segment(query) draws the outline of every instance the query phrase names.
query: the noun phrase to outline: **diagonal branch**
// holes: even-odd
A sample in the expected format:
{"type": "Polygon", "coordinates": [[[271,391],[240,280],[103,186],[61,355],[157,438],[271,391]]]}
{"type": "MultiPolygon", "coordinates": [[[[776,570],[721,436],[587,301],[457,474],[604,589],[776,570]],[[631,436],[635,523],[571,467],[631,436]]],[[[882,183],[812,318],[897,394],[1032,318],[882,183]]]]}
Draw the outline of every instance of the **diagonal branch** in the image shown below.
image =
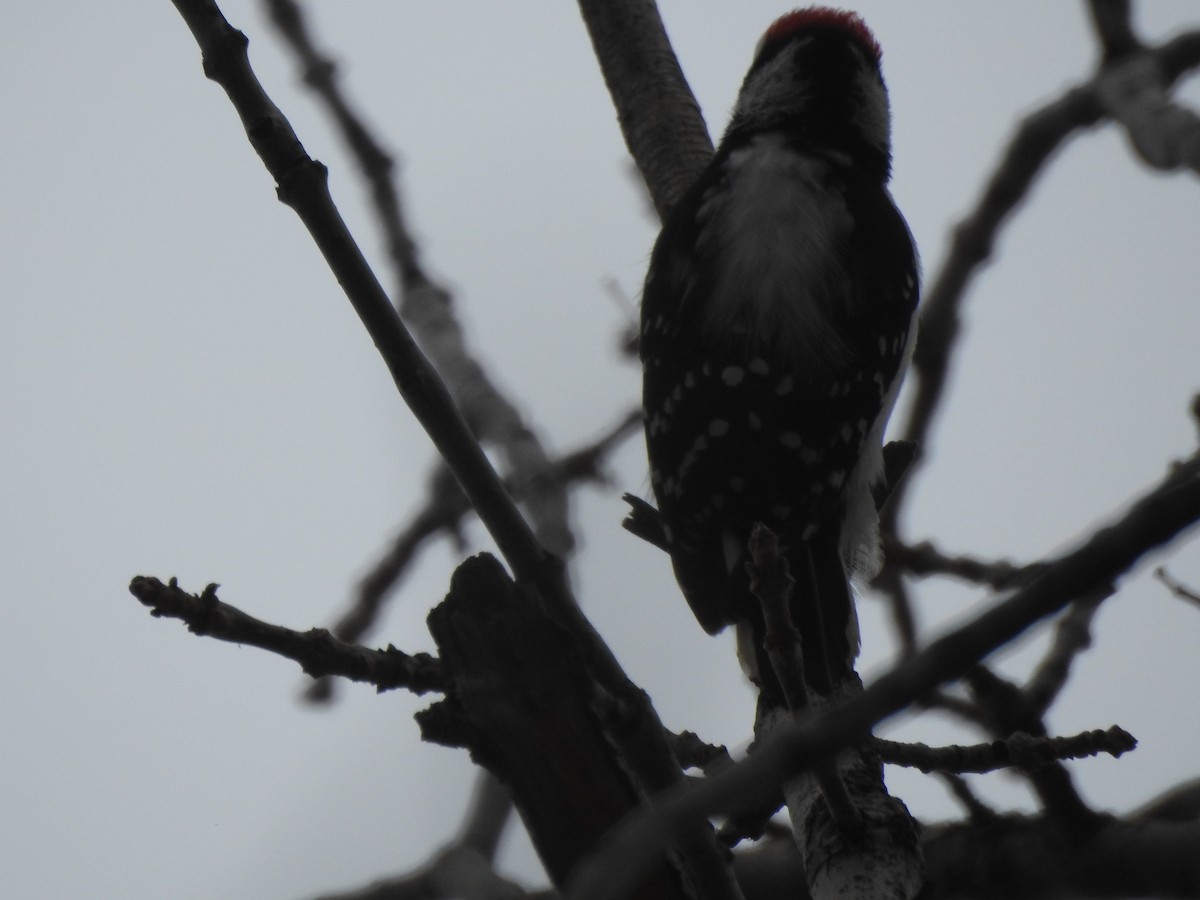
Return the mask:
{"type": "Polygon", "coordinates": [[[420,260],[419,249],[404,220],[400,194],[394,176],[395,162],[372,133],[366,122],[355,112],[336,81],[337,66],[314,43],[299,7],[293,0],[265,0],[273,21],[302,65],[304,80],[328,110],[365,177],[396,274],[403,318],[447,384],[474,435],[485,444],[499,448],[508,476],[528,513],[538,540],[551,551],[565,560],[576,544],[569,525],[567,487],[557,476],[548,452],[511,400],[501,392],[469,347],[455,313],[452,294],[430,278],[420,260]]]}
{"type": "Polygon", "coordinates": [[[1161,566],[1155,569],[1154,575],[1174,596],[1200,606],[1200,593],[1174,578],[1165,567],[1161,566]]]}
{"type": "Polygon", "coordinates": [[[1091,623],[1101,603],[1111,595],[1114,586],[1106,584],[1093,594],[1075,601],[1058,620],[1050,647],[1023,689],[1026,700],[1034,714],[1040,716],[1046,712],[1067,684],[1073,663],[1080,654],[1091,646],[1091,623]]]}
{"type": "Polygon", "coordinates": [[[190,594],[178,587],[174,577],[166,584],[153,577],[137,576],[130,582],[130,592],[157,617],[177,618],[186,623],[192,634],[258,647],[296,661],[309,676],[316,677],[334,675],[372,684],[380,691],[405,688],[417,694],[444,690],[444,675],[440,661],[424,653],[409,655],[390,645],[384,650],[376,650],[338,640],[325,629],[316,628],[301,632],[261,621],[217,599],[217,585],[210,583],[200,595],[190,594]]]}
{"type": "Polygon", "coordinates": [[[253,147],[277,183],[279,199],[298,214],[315,241],[385,361],[399,391],[455,475],[519,581],[542,581],[560,598],[565,597],[560,564],[540,545],[465,423],[447,389],[400,320],[389,299],[348,230],[329,193],[326,168],[309,157],[286,118],[267,95],[249,65],[246,36],[231,26],[211,0],[172,0],[201,48],[205,75],[223,87],[239,115],[253,147]]]}
{"type": "MultiPolygon", "coordinates": [[[[374,622],[385,595],[405,574],[414,561],[421,547],[441,533],[455,535],[471,509],[469,502],[442,468],[431,477],[428,495],[424,505],[394,539],[391,547],[360,581],[353,604],[338,620],[332,630],[340,639],[358,641],[374,622]]],[[[605,463],[612,452],[636,431],[641,422],[640,412],[634,411],[629,413],[598,438],[551,461],[555,477],[565,484],[602,483],[606,480],[605,463]]],[[[518,499],[522,498],[520,490],[513,484],[513,493],[518,499]]]]}
{"type": "Polygon", "coordinates": [[[883,676],[858,696],[841,706],[783,730],[749,757],[700,785],[669,791],[655,804],[609,835],[591,858],[574,874],[568,900],[615,900],[680,828],[700,818],[761,798],[780,784],[845,746],[867,738],[874,725],[900,711],[941,684],[960,677],[971,667],[1077,597],[1085,596],[1129,570],[1144,554],[1169,542],[1200,519],[1200,457],[1194,457],[1176,467],[1159,485],[1140,498],[1116,522],[1096,532],[1077,549],[1049,562],[1037,577],[964,625],[949,632],[883,676]]]}
{"type": "Polygon", "coordinates": [[[580,9],[615,109],[627,147],[646,184],[660,218],[665,216],[708,163],[714,150],[697,103],[685,79],[666,32],[654,0],[579,0],[580,9]]]}
{"type": "MultiPolygon", "coordinates": [[[[932,280],[922,304],[920,337],[914,354],[911,377],[913,399],[903,437],[927,447],[933,421],[943,401],[961,323],[960,310],[973,280],[990,259],[1001,229],[1025,199],[1057,150],[1073,135],[1100,122],[1107,113],[1102,97],[1102,78],[1117,77],[1105,70],[1099,76],[1065,92],[1063,96],[1022,120],[973,210],[956,226],[942,268],[932,280]]],[[[1158,68],[1164,89],[1200,63],[1200,31],[1182,35],[1159,47],[1117,60],[1113,72],[1128,64],[1141,65],[1148,59],[1158,68]]],[[[885,531],[893,531],[906,492],[912,483],[911,479],[901,485],[886,515],[885,531]]]]}

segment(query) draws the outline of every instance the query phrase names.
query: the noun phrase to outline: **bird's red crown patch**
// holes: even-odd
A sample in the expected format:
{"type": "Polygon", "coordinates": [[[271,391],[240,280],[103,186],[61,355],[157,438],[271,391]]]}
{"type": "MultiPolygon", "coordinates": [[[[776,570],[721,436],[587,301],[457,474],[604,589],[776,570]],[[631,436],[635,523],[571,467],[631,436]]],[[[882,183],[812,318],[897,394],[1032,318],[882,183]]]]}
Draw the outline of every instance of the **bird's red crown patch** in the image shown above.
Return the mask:
{"type": "Polygon", "coordinates": [[[858,14],[827,7],[816,6],[794,10],[780,17],[768,27],[760,43],[760,49],[785,40],[798,33],[813,27],[835,27],[843,30],[852,36],[871,56],[877,64],[881,57],[881,48],[862,18],[858,14]]]}

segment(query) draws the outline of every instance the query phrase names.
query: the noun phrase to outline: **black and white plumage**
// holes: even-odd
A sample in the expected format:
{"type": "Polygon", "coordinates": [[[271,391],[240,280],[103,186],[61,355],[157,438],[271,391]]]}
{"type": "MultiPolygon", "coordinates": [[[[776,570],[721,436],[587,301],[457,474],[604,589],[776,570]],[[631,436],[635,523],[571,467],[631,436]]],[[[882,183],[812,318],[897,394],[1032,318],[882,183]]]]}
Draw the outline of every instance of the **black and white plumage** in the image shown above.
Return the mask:
{"type": "Polygon", "coordinates": [[[879,565],[878,519],[872,491],[882,477],[882,436],[912,348],[918,292],[917,258],[908,229],[890,196],[890,117],[877,43],[857,15],[816,7],[789,13],[768,28],[741,89],[731,121],[710,165],[670,214],[653,251],[643,297],[640,343],[644,372],[644,409],[651,478],[678,583],[701,625],[712,634],[729,624],[761,622],[744,570],[748,535],[758,521],[781,537],[797,583],[791,614],[801,632],[808,683],[825,691],[845,674],[857,650],[856,622],[846,573],[870,577],[879,565]]]}

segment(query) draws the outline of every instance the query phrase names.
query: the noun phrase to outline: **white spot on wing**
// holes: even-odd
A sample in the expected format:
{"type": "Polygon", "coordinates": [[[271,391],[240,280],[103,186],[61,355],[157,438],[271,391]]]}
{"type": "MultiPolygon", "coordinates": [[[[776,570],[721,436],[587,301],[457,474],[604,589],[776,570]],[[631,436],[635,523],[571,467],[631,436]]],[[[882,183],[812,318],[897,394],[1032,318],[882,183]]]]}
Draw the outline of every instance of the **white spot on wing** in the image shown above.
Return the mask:
{"type": "Polygon", "coordinates": [[[735,366],[729,366],[722,370],[721,377],[722,381],[728,386],[735,386],[739,384],[743,381],[745,372],[741,367],[735,366]]]}

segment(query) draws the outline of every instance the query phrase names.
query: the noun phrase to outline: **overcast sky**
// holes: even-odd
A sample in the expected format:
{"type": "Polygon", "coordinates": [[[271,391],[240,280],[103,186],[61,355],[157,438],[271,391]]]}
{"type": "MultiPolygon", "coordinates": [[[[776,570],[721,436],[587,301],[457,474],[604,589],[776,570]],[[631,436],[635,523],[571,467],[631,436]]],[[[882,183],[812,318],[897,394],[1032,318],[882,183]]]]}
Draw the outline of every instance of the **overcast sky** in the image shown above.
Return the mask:
{"type": "MultiPolygon", "coordinates": [[[[7,639],[0,660],[6,703],[0,750],[0,885],[10,897],[297,898],[414,866],[455,829],[473,776],[465,753],[421,745],[411,715],[428,702],[349,685],[334,709],[317,713],[296,703],[303,680],[296,665],[262,652],[195,638],[177,623],[152,619],[125,590],[132,575],[177,576],[189,591],[219,581],[222,598],[261,618],[299,628],[329,623],[391,535],[421,501],[432,451],[297,218],[282,205],[221,90],[203,78],[196,44],[168,0],[113,3],[7,1],[1,11],[0,292],[0,498],[7,639]]],[[[475,348],[554,450],[567,450],[595,436],[636,401],[639,373],[617,354],[617,337],[632,317],[655,227],[646,214],[574,3],[325,2],[314,20],[324,45],[343,61],[344,85],[398,155],[409,217],[433,272],[454,290],[475,348]]],[[[937,539],[947,550],[1030,560],[1062,548],[1153,482],[1197,441],[1186,407],[1200,385],[1200,219],[1196,178],[1145,172],[1112,127],[1078,136],[1052,164],[969,300],[966,345],[905,524],[909,537],[937,539]]],[[[895,120],[895,191],[932,273],[941,263],[948,229],[970,206],[1018,117],[1087,75],[1096,58],[1082,3],[877,2],[857,4],[882,43],[895,120]]],[[[621,491],[646,491],[644,452],[636,439],[616,458],[612,488],[585,491],[573,511],[582,546],[575,577],[585,609],[670,726],[741,748],[751,728],[752,704],[727,640],[704,637],[678,596],[664,556],[620,531],[621,491]]],[[[1086,798],[1102,808],[1130,809],[1172,783],[1194,776],[1200,725],[1188,686],[1200,679],[1200,612],[1169,596],[1143,569],[1099,615],[1094,646],[1050,722],[1060,733],[1120,723],[1142,741],[1134,755],[1072,765],[1086,798]]],[[[713,132],[720,132],[759,33],[784,8],[758,0],[662,0],[665,22],[713,132]]],[[[252,64],[313,155],[330,165],[335,198],[388,284],[362,188],[253,2],[221,4],[250,38],[252,64]]],[[[443,545],[425,555],[370,643],[429,650],[424,614],[444,593],[457,554],[443,545]]],[[[985,593],[949,584],[920,590],[922,624],[934,629],[977,608],[985,593]]],[[[925,820],[958,813],[933,779],[888,772],[893,789],[925,820]]],[[[1140,31],[1151,40],[1200,23],[1193,1],[1138,3],[1140,31]]],[[[863,600],[865,673],[879,672],[894,651],[876,601],[863,600]]],[[[1200,551],[1194,541],[1161,558],[1179,578],[1200,584],[1200,551]]],[[[1010,778],[991,775],[979,788],[1000,804],[1029,804],[1010,778]]],[[[924,719],[893,732],[932,743],[963,736],[924,719]]],[[[524,878],[537,871],[527,847],[514,839],[503,865],[524,878]]],[[[1006,657],[1006,671],[1027,669],[1029,654],[1006,657]]]]}

